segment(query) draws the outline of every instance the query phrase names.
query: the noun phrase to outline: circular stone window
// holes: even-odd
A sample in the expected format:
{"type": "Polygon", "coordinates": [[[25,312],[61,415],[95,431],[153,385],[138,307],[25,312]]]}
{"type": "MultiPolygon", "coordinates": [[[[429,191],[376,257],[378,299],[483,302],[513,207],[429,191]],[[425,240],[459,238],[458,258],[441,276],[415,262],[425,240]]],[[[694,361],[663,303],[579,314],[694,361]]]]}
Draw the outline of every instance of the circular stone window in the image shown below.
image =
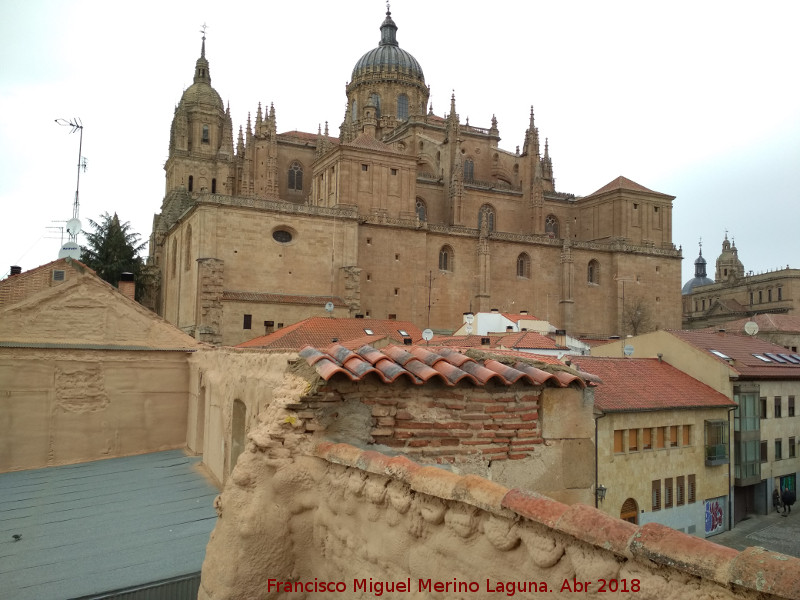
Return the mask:
{"type": "Polygon", "coordinates": [[[285,229],[277,229],[273,231],[272,236],[275,241],[279,243],[286,244],[292,242],[293,236],[291,232],[285,229]]]}

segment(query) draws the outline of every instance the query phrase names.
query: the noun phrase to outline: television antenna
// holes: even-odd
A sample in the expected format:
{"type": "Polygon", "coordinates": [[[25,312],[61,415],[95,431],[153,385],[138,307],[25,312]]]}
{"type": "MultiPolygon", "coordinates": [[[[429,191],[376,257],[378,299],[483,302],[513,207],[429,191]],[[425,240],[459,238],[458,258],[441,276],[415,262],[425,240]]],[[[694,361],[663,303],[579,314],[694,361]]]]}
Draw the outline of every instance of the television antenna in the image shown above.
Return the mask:
{"type": "Polygon", "coordinates": [[[78,259],[80,256],[80,250],[77,240],[78,235],[82,230],[79,218],[79,188],[81,168],[85,173],[87,166],[87,162],[86,158],[82,156],[82,144],[83,126],[80,118],[74,117],[71,121],[63,118],[55,119],[55,122],[61,126],[72,127],[70,133],[80,132],[77,171],[77,178],[75,196],[73,206],[72,218],[67,221],[66,228],[68,235],[68,242],[62,246],[59,254],[59,258],[68,257],[78,259]]]}

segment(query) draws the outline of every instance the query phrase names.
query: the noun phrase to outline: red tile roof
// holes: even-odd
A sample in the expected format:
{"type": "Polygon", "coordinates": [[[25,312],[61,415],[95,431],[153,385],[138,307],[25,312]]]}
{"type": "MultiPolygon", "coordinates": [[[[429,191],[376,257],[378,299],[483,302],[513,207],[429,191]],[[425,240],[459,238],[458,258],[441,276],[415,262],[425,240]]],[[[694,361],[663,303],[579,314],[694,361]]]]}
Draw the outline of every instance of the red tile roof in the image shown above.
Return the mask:
{"type": "Polygon", "coordinates": [[[534,320],[538,321],[539,319],[533,315],[529,314],[502,313],[499,313],[506,318],[516,323],[522,320],[534,320]]]}
{"type": "Polygon", "coordinates": [[[281,294],[266,292],[256,292],[224,290],[222,298],[225,301],[235,301],[276,304],[289,304],[312,305],[323,307],[329,301],[333,302],[334,306],[344,308],[348,306],[342,298],[337,296],[307,295],[297,295],[281,294]]]}
{"type": "Polygon", "coordinates": [[[386,384],[401,378],[418,385],[434,380],[453,386],[463,382],[482,387],[490,382],[501,385],[510,385],[519,381],[531,385],[547,385],[555,387],[586,386],[585,382],[574,374],[564,371],[547,372],[526,362],[518,361],[512,367],[488,356],[478,359],[473,358],[454,349],[445,347],[401,346],[390,346],[381,350],[366,345],[353,352],[340,344],[333,344],[322,350],[309,345],[299,352],[324,380],[328,381],[336,375],[341,375],[353,381],[360,381],[368,375],[375,375],[386,384]]]}
{"type": "Polygon", "coordinates": [[[752,321],[758,325],[760,332],[773,332],[800,333],[800,316],[785,314],[759,314],[752,317],[735,320],[713,327],[702,329],[702,331],[717,331],[722,327],[729,333],[737,334],[743,332],[745,323],[752,321]]]}
{"type": "Polygon", "coordinates": [[[617,190],[625,190],[643,192],[665,196],[672,197],[649,189],[623,176],[620,176],[587,196],[587,198],[593,196],[598,195],[617,190]]]}
{"type": "Polygon", "coordinates": [[[765,353],[795,355],[781,346],[759,338],[722,332],[712,332],[705,330],[671,330],[667,332],[695,348],[707,351],[710,355],[720,362],[724,363],[741,376],[750,379],[766,378],[771,379],[800,379],[800,365],[787,361],[782,363],[771,359],[767,361],[759,359],[756,354],[768,358],[765,353]],[[730,358],[730,361],[712,352],[718,352],[730,358]]]}
{"type": "Polygon", "coordinates": [[[5,279],[0,282],[0,306],[21,301],[29,296],[52,286],[51,277],[51,271],[55,269],[65,270],[69,267],[80,272],[88,272],[92,274],[96,274],[93,270],[78,260],[70,258],[61,258],[5,279]]]}
{"type": "Polygon", "coordinates": [[[534,332],[518,332],[506,334],[491,334],[484,336],[477,335],[457,336],[436,336],[431,341],[431,345],[443,345],[463,347],[507,348],[516,349],[554,349],[561,348],[550,338],[534,332]],[[489,338],[489,345],[482,343],[483,338],[489,338]]]}
{"type": "Polygon", "coordinates": [[[603,383],[595,388],[595,405],[605,412],[625,412],[679,409],[729,407],[737,406],[727,396],[700,382],[665,362],[653,359],[583,357],[573,357],[573,366],[580,370],[598,376],[603,383]]]}
{"type": "Polygon", "coordinates": [[[243,348],[262,348],[276,350],[288,350],[297,351],[307,345],[326,348],[335,339],[342,343],[372,335],[383,337],[387,336],[398,342],[402,341],[404,336],[398,331],[405,331],[413,341],[421,341],[422,331],[411,322],[394,320],[343,318],[321,317],[312,317],[278,330],[270,334],[252,339],[237,346],[243,348]]]}
{"type": "Polygon", "coordinates": [[[372,136],[366,133],[362,133],[350,142],[343,144],[345,146],[357,147],[375,151],[394,153],[398,153],[392,147],[378,140],[372,136]]]}

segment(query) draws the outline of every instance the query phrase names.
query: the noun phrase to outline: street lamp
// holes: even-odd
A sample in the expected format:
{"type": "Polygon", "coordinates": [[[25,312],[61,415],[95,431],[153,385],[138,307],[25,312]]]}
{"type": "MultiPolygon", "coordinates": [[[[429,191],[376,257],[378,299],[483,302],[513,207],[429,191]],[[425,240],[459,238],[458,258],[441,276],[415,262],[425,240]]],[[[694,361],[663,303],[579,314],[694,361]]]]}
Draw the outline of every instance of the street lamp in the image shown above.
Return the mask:
{"type": "Polygon", "coordinates": [[[598,485],[595,491],[596,492],[596,496],[598,501],[601,502],[604,500],[606,495],[607,489],[604,485],[600,484],[601,485],[598,485]]]}

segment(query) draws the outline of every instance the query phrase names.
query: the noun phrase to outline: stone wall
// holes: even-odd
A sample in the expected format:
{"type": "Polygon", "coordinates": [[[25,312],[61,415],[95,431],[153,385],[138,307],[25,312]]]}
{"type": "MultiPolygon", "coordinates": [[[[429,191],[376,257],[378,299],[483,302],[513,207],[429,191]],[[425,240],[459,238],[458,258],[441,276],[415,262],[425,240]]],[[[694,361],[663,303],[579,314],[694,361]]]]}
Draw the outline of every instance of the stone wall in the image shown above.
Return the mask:
{"type": "Polygon", "coordinates": [[[216,503],[219,518],[207,549],[199,599],[343,598],[472,599],[516,596],[530,598],[539,593],[557,591],[566,597],[601,598],[613,597],[668,600],[692,598],[761,600],[800,597],[800,560],[755,548],[740,553],[653,523],[638,528],[581,504],[570,507],[540,495],[507,488],[474,475],[460,476],[436,466],[423,467],[404,457],[390,457],[346,444],[321,443],[307,455],[298,455],[289,448],[266,445],[256,433],[216,503]]]}
{"type": "Polygon", "coordinates": [[[185,352],[128,351],[39,348],[0,348],[0,472],[29,469],[179,448],[185,446],[189,374],[185,352]]]}

